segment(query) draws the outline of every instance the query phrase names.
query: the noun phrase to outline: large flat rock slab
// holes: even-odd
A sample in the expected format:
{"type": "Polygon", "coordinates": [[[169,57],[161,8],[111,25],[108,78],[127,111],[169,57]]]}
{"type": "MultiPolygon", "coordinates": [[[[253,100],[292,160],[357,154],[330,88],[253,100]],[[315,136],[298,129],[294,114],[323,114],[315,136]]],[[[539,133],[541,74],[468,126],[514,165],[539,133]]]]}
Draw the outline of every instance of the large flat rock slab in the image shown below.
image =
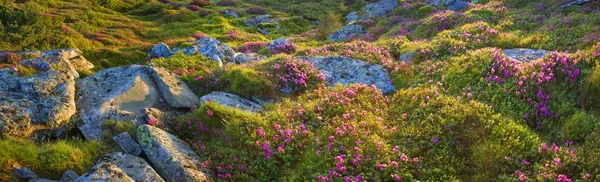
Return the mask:
{"type": "Polygon", "coordinates": [[[131,66],[112,68],[101,71],[78,82],[77,101],[79,115],[84,124],[79,127],[85,137],[89,139],[100,137],[101,127],[107,119],[126,117],[123,115],[131,115],[132,117],[142,109],[151,107],[158,102],[160,95],[148,68],[144,66],[135,65],[131,66]]]}

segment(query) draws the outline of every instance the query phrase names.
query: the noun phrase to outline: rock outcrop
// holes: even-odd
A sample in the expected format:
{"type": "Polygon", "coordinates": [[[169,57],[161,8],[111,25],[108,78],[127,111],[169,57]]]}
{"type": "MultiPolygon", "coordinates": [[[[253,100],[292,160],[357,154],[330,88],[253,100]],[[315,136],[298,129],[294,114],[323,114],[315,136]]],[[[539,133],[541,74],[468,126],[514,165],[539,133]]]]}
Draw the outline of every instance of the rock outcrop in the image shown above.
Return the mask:
{"type": "Polygon", "coordinates": [[[328,36],[328,40],[335,41],[339,41],[346,40],[359,35],[363,33],[363,27],[360,25],[356,24],[352,24],[344,27],[328,36]]]}
{"type": "Polygon", "coordinates": [[[541,50],[537,50],[521,48],[517,48],[513,49],[506,49],[501,51],[511,59],[516,61],[519,63],[527,63],[541,58],[548,54],[552,53],[551,51],[541,50]]]}
{"type": "Polygon", "coordinates": [[[593,0],[573,0],[571,1],[566,3],[562,5],[561,4],[561,8],[568,8],[572,6],[579,6],[583,5],[592,1],[593,0]]]}
{"type": "Polygon", "coordinates": [[[159,43],[159,44],[153,47],[148,54],[148,58],[167,58],[173,55],[174,54],[169,47],[169,46],[164,43],[159,43]]]}
{"type": "Polygon", "coordinates": [[[142,158],[119,152],[115,152],[100,157],[97,164],[75,180],[76,182],[99,181],[133,181],[137,182],[154,181],[160,182],[165,180],[142,158]]]}
{"type": "Polygon", "coordinates": [[[198,52],[215,61],[221,66],[229,62],[233,62],[232,57],[235,52],[232,48],[216,39],[211,37],[206,36],[202,38],[201,38],[196,41],[196,44],[198,52]]]}
{"type": "Polygon", "coordinates": [[[212,175],[212,173],[207,169],[200,167],[201,161],[199,156],[192,150],[190,146],[180,139],[171,134],[153,126],[147,125],[142,125],[138,127],[137,134],[137,139],[148,158],[162,178],[168,181],[209,181],[212,175]]]}
{"type": "Polygon", "coordinates": [[[205,102],[212,101],[219,103],[219,104],[231,107],[238,108],[245,111],[254,112],[259,112],[263,110],[263,107],[258,104],[254,102],[235,95],[224,92],[218,91],[216,91],[201,97],[201,102],[205,102]]]}
{"type": "Polygon", "coordinates": [[[449,8],[448,9],[455,11],[460,11],[458,10],[466,9],[469,7],[469,3],[465,1],[461,0],[432,0],[430,3],[430,5],[437,7],[438,7],[441,5],[442,5],[449,8]]]}
{"type": "Polygon", "coordinates": [[[398,6],[398,1],[396,0],[381,0],[381,1],[367,5],[368,6],[363,7],[363,12],[364,10],[365,14],[361,19],[364,20],[374,17],[380,17],[385,15],[394,9],[398,6]]]}
{"type": "Polygon", "coordinates": [[[135,65],[107,69],[99,72],[84,79],[77,83],[77,104],[80,117],[84,124],[79,128],[86,139],[99,138],[102,126],[106,120],[111,119],[111,120],[124,121],[135,120],[143,109],[150,108],[189,108],[194,106],[199,100],[186,85],[173,75],[159,68],[149,68],[145,66],[135,65]]]}
{"type": "Polygon", "coordinates": [[[385,93],[395,91],[395,89],[388,74],[385,70],[383,66],[371,64],[366,62],[352,59],[340,56],[325,56],[321,57],[299,57],[303,60],[314,63],[316,69],[320,70],[322,74],[324,74],[329,85],[341,84],[346,85],[357,83],[369,85],[374,85],[385,93]]]}
{"type": "Polygon", "coordinates": [[[359,17],[357,12],[353,12],[349,13],[346,17],[346,20],[345,25],[349,25],[357,21],[358,21],[358,19],[359,17]]]}
{"type": "Polygon", "coordinates": [[[244,23],[248,26],[257,26],[258,24],[265,23],[275,23],[279,21],[275,20],[274,20],[270,14],[264,14],[266,15],[262,15],[256,16],[252,18],[245,20],[244,23]]]}
{"type": "Polygon", "coordinates": [[[235,53],[233,57],[234,63],[239,64],[241,64],[251,62],[257,62],[266,59],[266,57],[259,54],[253,53],[235,53]]]}
{"type": "Polygon", "coordinates": [[[37,129],[52,128],[56,128],[65,124],[76,112],[75,101],[75,79],[79,77],[77,70],[88,70],[94,67],[86,59],[81,56],[81,52],[77,49],[61,49],[41,52],[37,51],[30,51],[22,53],[23,57],[33,58],[19,61],[21,65],[38,68],[40,73],[25,77],[18,77],[16,70],[8,69],[9,68],[0,70],[0,132],[10,135],[17,135],[21,136],[28,135],[32,132],[32,125],[43,127],[34,127],[37,129]]]}
{"type": "Polygon", "coordinates": [[[226,9],[225,14],[226,17],[240,18],[240,16],[236,13],[233,11],[229,9],[226,9]]]}

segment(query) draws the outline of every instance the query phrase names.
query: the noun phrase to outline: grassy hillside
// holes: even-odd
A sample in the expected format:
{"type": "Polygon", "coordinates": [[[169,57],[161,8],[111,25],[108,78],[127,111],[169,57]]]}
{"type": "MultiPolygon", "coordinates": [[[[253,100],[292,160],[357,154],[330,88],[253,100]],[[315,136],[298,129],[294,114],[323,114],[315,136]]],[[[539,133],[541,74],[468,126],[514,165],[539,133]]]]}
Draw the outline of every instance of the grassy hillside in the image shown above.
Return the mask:
{"type": "MultiPolygon", "coordinates": [[[[164,67],[177,74],[200,96],[215,91],[225,91],[250,99],[254,97],[277,101],[264,105],[267,110],[256,115],[210,102],[173,121],[159,121],[169,124],[164,129],[189,142],[205,160],[201,165],[215,171],[219,180],[240,181],[256,180],[265,181],[365,180],[370,181],[559,181],[569,179],[576,181],[600,181],[600,66],[600,1],[594,1],[581,6],[561,7],[565,0],[473,0],[466,11],[451,11],[443,7],[431,7],[426,0],[398,0],[399,6],[386,16],[358,21],[368,33],[345,42],[328,42],[318,33],[340,28],[331,26],[344,22],[347,13],[360,10],[366,5],[376,1],[356,0],[215,0],[210,1],[144,0],[9,0],[0,3],[0,50],[17,51],[76,47],[83,51],[86,58],[96,65],[95,71],[117,66],[146,63],[148,49],[162,41],[173,47],[188,47],[199,37],[207,35],[226,43],[237,51],[255,52],[269,57],[262,62],[220,67],[206,57],[177,54],[169,58],[151,59],[152,64],[164,67]],[[325,87],[323,79],[314,66],[293,56],[323,56],[338,55],[382,65],[390,74],[397,91],[386,95],[379,90],[366,85],[325,87]],[[528,63],[517,64],[503,54],[501,50],[512,48],[544,49],[554,52],[538,60],[528,63]],[[290,55],[273,54],[264,45],[280,37],[288,37],[298,48],[290,55]],[[270,14],[281,20],[277,29],[275,24],[262,24],[258,26],[271,31],[269,35],[260,34],[257,27],[246,26],[243,21],[259,14],[270,14]],[[412,51],[416,52],[411,64],[397,61],[400,55],[412,51]],[[223,15],[227,8],[237,13],[243,18],[237,19],[223,15]],[[279,91],[286,83],[295,90],[288,94],[279,91]],[[313,24],[314,19],[326,24],[313,24]]],[[[46,177],[57,178],[52,172],[75,169],[79,172],[89,166],[99,153],[88,148],[112,149],[101,148],[97,141],[60,141],[36,145],[19,139],[6,138],[0,141],[0,181],[14,179],[9,170],[13,163],[36,166],[33,170],[46,177]],[[56,156],[67,157],[86,156],[78,161],[56,162],[53,154],[47,158],[29,159],[23,156],[58,149],[56,156]],[[18,150],[1,150],[14,145],[30,152],[17,155],[18,150]],[[77,153],[60,153],[67,149],[77,153]]]]}

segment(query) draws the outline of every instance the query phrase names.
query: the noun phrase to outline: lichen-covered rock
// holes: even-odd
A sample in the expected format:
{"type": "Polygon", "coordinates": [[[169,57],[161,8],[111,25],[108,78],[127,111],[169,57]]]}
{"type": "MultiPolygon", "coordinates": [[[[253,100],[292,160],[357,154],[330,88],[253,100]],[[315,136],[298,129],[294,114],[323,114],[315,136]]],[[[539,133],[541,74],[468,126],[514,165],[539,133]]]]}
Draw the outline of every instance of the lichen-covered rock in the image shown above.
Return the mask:
{"type": "Polygon", "coordinates": [[[167,181],[209,181],[212,175],[212,172],[200,166],[202,162],[197,154],[192,150],[190,146],[180,139],[171,134],[160,129],[149,125],[140,125],[137,130],[137,138],[145,154],[146,154],[160,176],[167,181]]]}
{"type": "Polygon", "coordinates": [[[320,70],[322,74],[324,74],[329,85],[339,84],[346,85],[357,83],[369,85],[374,85],[385,93],[395,91],[395,89],[388,74],[385,70],[383,66],[371,64],[366,62],[352,59],[340,56],[325,56],[321,57],[299,57],[303,60],[314,63],[316,69],[320,70]]]}
{"type": "Polygon", "coordinates": [[[219,91],[215,91],[211,93],[203,96],[200,99],[202,103],[210,101],[213,101],[219,103],[219,104],[231,107],[238,108],[245,111],[254,112],[259,112],[263,110],[263,107],[258,104],[254,102],[235,95],[224,92],[219,91]]]}
{"type": "Polygon", "coordinates": [[[15,176],[20,179],[26,180],[38,178],[37,174],[29,169],[30,168],[19,166],[14,166],[14,167],[12,171],[15,176]]]}
{"type": "Polygon", "coordinates": [[[153,182],[164,181],[162,177],[143,159],[132,155],[119,152],[115,152],[113,153],[107,154],[100,157],[98,161],[99,164],[112,164],[122,170],[126,175],[132,179],[137,182],[142,182],[151,181],[153,182]]]}
{"type": "Polygon", "coordinates": [[[148,54],[148,58],[167,58],[173,55],[174,54],[169,47],[169,46],[164,43],[159,43],[159,44],[153,47],[148,54]]]}
{"type": "Polygon", "coordinates": [[[148,68],[144,66],[134,65],[122,67],[112,68],[101,71],[84,79],[77,83],[77,98],[78,114],[84,123],[79,128],[86,139],[95,139],[100,136],[101,128],[107,119],[121,120],[132,120],[141,109],[152,107],[158,103],[161,95],[152,77],[148,68]]]}
{"type": "Polygon", "coordinates": [[[84,70],[88,71],[94,68],[94,65],[88,61],[88,60],[83,57],[83,52],[80,50],[76,48],[68,48],[66,49],[59,49],[55,50],[43,51],[42,56],[53,55],[62,55],[64,59],[67,59],[72,65],[75,70],[84,70]]]}
{"type": "Polygon", "coordinates": [[[200,103],[199,99],[189,88],[186,83],[182,81],[173,74],[164,68],[158,67],[151,67],[151,72],[154,79],[156,83],[158,89],[167,103],[171,106],[175,108],[192,108],[200,103]]]}
{"type": "Polygon", "coordinates": [[[140,146],[131,136],[128,132],[125,132],[113,137],[113,139],[120,147],[124,151],[128,154],[138,156],[140,155],[142,151],[140,146]]]}
{"type": "Polygon", "coordinates": [[[80,177],[79,176],[75,171],[71,170],[66,170],[68,171],[65,171],[59,181],[60,182],[72,182],[76,179],[80,177]]]}
{"type": "Polygon", "coordinates": [[[229,9],[226,9],[225,14],[226,17],[240,18],[240,16],[236,13],[233,11],[229,9]]]}
{"type": "Polygon", "coordinates": [[[572,6],[579,6],[583,5],[592,1],[593,0],[573,0],[569,2],[564,3],[566,4],[561,5],[561,8],[568,8],[572,6]]]}
{"type": "Polygon", "coordinates": [[[245,20],[244,23],[248,26],[257,26],[258,24],[265,23],[275,23],[278,21],[271,18],[273,17],[269,14],[264,14],[266,15],[262,15],[256,16],[252,18],[245,20]]]}
{"type": "Polygon", "coordinates": [[[465,1],[461,0],[432,0],[429,4],[433,6],[438,7],[441,5],[442,5],[449,8],[451,10],[456,11],[468,8],[469,7],[469,3],[465,1]]]}
{"type": "Polygon", "coordinates": [[[207,57],[212,59],[219,63],[220,67],[224,64],[229,62],[233,62],[232,57],[235,52],[232,48],[216,39],[211,37],[206,36],[202,38],[201,38],[196,41],[196,45],[199,52],[207,57]]]}
{"type": "Polygon", "coordinates": [[[367,5],[368,6],[363,7],[363,12],[364,10],[365,14],[361,19],[364,20],[368,19],[372,17],[378,17],[386,15],[386,14],[394,9],[398,6],[398,1],[396,0],[381,0],[381,1],[367,5]]]}
{"type": "Polygon", "coordinates": [[[330,35],[329,34],[328,40],[335,41],[339,41],[346,40],[359,35],[363,33],[363,27],[360,25],[356,24],[352,24],[344,27],[339,30],[338,30],[330,35]]]}
{"type": "Polygon", "coordinates": [[[42,126],[35,129],[55,128],[65,124],[75,112],[74,91],[75,93],[74,77],[56,70],[52,70],[26,77],[18,77],[15,71],[10,69],[0,70],[0,132],[10,135],[21,136],[25,136],[30,134],[33,125],[42,126]]]}
{"type": "Polygon", "coordinates": [[[516,61],[519,63],[527,63],[541,58],[548,54],[552,53],[551,51],[543,50],[542,49],[538,50],[529,49],[521,48],[516,48],[514,49],[508,49],[502,50],[503,53],[511,59],[516,61]]]}
{"type": "Polygon", "coordinates": [[[416,52],[414,51],[411,51],[404,53],[399,56],[399,60],[400,62],[404,62],[408,64],[413,64],[414,62],[414,60],[413,60],[416,54],[416,52]]]}
{"type": "Polygon", "coordinates": [[[235,55],[234,53],[233,59],[236,64],[241,64],[251,62],[257,62],[266,59],[266,57],[262,55],[254,53],[236,53],[235,55]]]}
{"type": "Polygon", "coordinates": [[[345,25],[349,25],[357,21],[358,21],[358,19],[359,17],[357,12],[353,12],[349,13],[346,17],[346,20],[345,25]]]}
{"type": "Polygon", "coordinates": [[[117,166],[113,164],[109,163],[100,163],[102,164],[95,165],[84,174],[78,178],[73,181],[78,182],[86,182],[95,181],[128,182],[136,182],[130,177],[122,170],[117,166]]]}

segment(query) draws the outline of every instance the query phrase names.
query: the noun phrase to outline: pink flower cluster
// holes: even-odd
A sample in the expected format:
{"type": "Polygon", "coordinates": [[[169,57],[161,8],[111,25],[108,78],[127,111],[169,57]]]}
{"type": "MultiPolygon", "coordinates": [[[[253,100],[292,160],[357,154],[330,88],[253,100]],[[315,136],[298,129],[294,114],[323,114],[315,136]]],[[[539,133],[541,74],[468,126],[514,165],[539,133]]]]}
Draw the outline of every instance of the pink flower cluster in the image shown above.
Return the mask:
{"type": "Polygon", "coordinates": [[[373,43],[360,40],[352,42],[327,44],[320,48],[311,48],[302,50],[297,54],[304,56],[323,56],[342,55],[349,58],[360,60],[375,64],[381,64],[389,71],[403,71],[407,69],[409,65],[395,61],[388,48],[382,46],[378,46],[373,43]]]}
{"type": "Polygon", "coordinates": [[[261,49],[267,46],[269,44],[266,42],[248,42],[238,49],[239,52],[248,53],[258,52],[261,49]]]}
{"type": "Polygon", "coordinates": [[[312,85],[319,85],[325,81],[325,76],[315,69],[313,64],[300,59],[294,58],[290,56],[286,56],[276,61],[272,66],[272,72],[268,76],[272,77],[276,82],[275,88],[290,89],[296,92],[303,91],[307,89],[312,85]]]}
{"type": "Polygon", "coordinates": [[[292,54],[296,52],[297,48],[297,47],[294,43],[290,42],[283,44],[272,46],[268,48],[269,52],[270,53],[274,55],[277,54],[283,53],[288,54],[292,54]]]}

